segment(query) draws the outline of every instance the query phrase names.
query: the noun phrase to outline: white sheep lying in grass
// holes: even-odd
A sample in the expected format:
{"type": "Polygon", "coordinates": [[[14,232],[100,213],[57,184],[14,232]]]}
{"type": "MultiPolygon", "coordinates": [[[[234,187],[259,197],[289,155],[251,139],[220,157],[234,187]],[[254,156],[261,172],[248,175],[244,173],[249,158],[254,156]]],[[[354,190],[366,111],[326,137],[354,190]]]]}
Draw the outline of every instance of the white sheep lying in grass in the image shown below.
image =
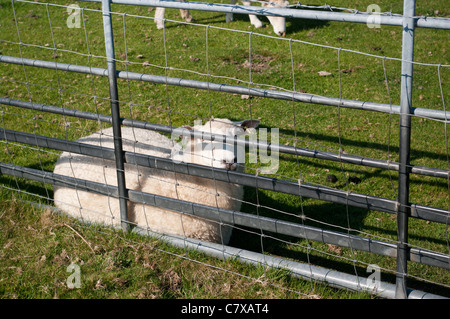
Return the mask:
{"type": "MultiPolygon", "coordinates": [[[[126,187],[130,189],[231,210],[239,211],[243,194],[243,187],[239,185],[155,169],[125,164],[126,187]]],[[[152,131],[134,128],[122,127],[123,149],[126,151],[172,159],[176,162],[186,162],[226,169],[237,169],[235,148],[231,145],[184,136],[182,144],[176,143],[167,137],[152,131]]],[[[129,221],[144,229],[148,228],[152,231],[190,237],[215,242],[227,244],[231,235],[231,227],[221,226],[216,222],[129,201],[128,206],[128,217],[129,221]]],[[[91,222],[120,226],[120,212],[118,199],[111,197],[64,187],[55,187],[54,195],[55,205],[69,215],[91,222]]],[[[110,185],[117,185],[115,165],[113,161],[64,152],[57,161],[54,173],[110,185]]],[[[258,127],[259,121],[251,120],[235,123],[227,119],[214,119],[203,125],[196,125],[193,129],[210,133],[232,136],[245,134],[247,129],[258,127]]],[[[109,148],[113,148],[112,128],[77,140],[80,142],[109,148]]]]}
{"type": "MultiPolygon", "coordinates": [[[[286,32],[286,22],[284,17],[268,16],[267,17],[272,26],[275,33],[280,36],[284,36],[286,32]]],[[[261,7],[279,7],[283,8],[289,5],[289,0],[261,0],[261,7]]],[[[164,29],[164,22],[165,8],[161,7],[157,7],[155,13],[155,22],[158,29],[164,29]]],[[[259,19],[256,15],[249,15],[250,20],[251,24],[257,28],[262,28],[264,25],[259,19]]],[[[193,18],[189,11],[190,10],[180,9],[181,17],[186,20],[184,21],[191,22],[193,18]]],[[[226,21],[229,22],[233,20],[233,13],[226,13],[226,21]]],[[[242,1],[244,6],[251,6],[251,1],[242,1]]],[[[237,3],[237,0],[231,0],[231,4],[233,5],[237,3]]]]}

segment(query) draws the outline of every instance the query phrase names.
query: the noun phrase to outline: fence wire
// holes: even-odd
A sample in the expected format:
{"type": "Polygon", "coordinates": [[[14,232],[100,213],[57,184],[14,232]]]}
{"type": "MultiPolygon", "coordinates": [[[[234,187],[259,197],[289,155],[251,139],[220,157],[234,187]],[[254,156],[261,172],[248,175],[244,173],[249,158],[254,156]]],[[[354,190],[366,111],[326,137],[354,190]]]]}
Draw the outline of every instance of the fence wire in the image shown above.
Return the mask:
{"type": "MultiPolygon", "coordinates": [[[[173,208],[183,204],[180,217],[183,233],[185,216],[202,213],[201,218],[214,221],[222,232],[224,226],[232,226],[237,235],[229,246],[222,242],[218,246],[210,245],[225,259],[235,255],[234,248],[246,247],[245,241],[257,238],[253,248],[258,255],[248,254],[258,263],[274,266],[278,261],[277,250],[281,248],[300,255],[298,261],[305,264],[307,274],[299,275],[310,281],[311,292],[296,292],[306,296],[313,294],[318,271],[313,261],[321,257],[350,265],[360,291],[365,291],[366,270],[374,261],[366,256],[361,256],[361,242],[368,246],[363,251],[370,251],[376,246],[378,254],[395,257],[396,237],[361,225],[365,216],[390,224],[387,216],[374,217],[353,207],[396,213],[398,192],[395,186],[398,170],[393,159],[396,155],[393,133],[397,132],[394,117],[400,112],[395,101],[398,67],[403,59],[370,54],[333,46],[214,26],[164,19],[165,29],[154,31],[152,16],[110,11],[113,22],[119,85],[119,104],[123,118],[121,124],[130,126],[131,136],[123,139],[128,177],[136,181],[135,188],[129,190],[128,197],[145,212],[153,205],[173,208]],[[173,185],[180,184],[187,171],[193,176],[212,177],[214,188],[207,191],[190,186],[192,192],[214,197],[216,203],[210,207],[189,204],[187,200],[173,204],[169,198],[150,196],[141,191],[146,183],[169,183],[164,179],[144,174],[157,168],[170,170],[170,160],[148,156],[139,161],[139,154],[144,151],[137,135],[139,123],[168,135],[184,124],[192,125],[194,120],[220,118],[224,113],[236,119],[259,119],[264,126],[280,125],[280,168],[293,166],[266,175],[262,174],[262,162],[248,163],[245,174],[228,172],[225,177],[211,167],[203,171],[187,164],[187,170],[175,169],[173,185]],[[358,188],[362,175],[377,175],[374,171],[364,170],[365,160],[370,163],[372,153],[352,144],[347,122],[354,116],[345,97],[350,94],[348,87],[355,85],[343,77],[353,71],[345,66],[353,56],[374,60],[374,73],[380,73],[387,102],[378,120],[387,122],[384,149],[373,152],[387,159],[387,186],[380,183],[382,190],[358,188]],[[330,93],[313,87],[310,95],[302,91],[308,78],[300,65],[302,56],[296,50],[337,57],[328,72],[320,73],[330,93]],[[303,129],[307,119],[318,115],[318,109],[308,109],[306,102],[323,93],[335,96],[335,111],[325,113],[321,122],[329,123],[327,130],[335,142],[327,142],[324,134],[303,129]],[[218,202],[218,184],[231,178],[249,187],[244,198],[230,198],[243,206],[243,214],[222,209],[218,202]],[[203,88],[195,88],[195,98],[172,84],[179,78],[202,82],[203,88]],[[285,94],[277,110],[268,112],[264,99],[256,98],[268,93],[278,96],[285,94]],[[262,44],[271,42],[286,56],[286,65],[279,65],[262,44]],[[243,89],[229,98],[216,88],[216,84],[227,86],[238,84],[243,89]],[[195,44],[191,37],[180,38],[181,27],[204,31],[195,44]],[[236,44],[216,48],[221,34],[236,34],[236,44]],[[308,160],[322,152],[326,153],[324,160],[333,158],[337,165],[321,169],[325,162],[308,160]],[[145,54],[139,54],[137,40],[151,42],[148,62],[145,54]],[[338,187],[323,182],[324,173],[329,173],[342,182],[338,187]],[[163,80],[136,81],[153,72],[163,80]],[[334,206],[320,207],[320,200],[341,203],[334,206]],[[292,81],[274,81],[278,75],[290,77],[292,81]],[[184,60],[190,60],[190,68],[176,66],[184,60]],[[328,216],[336,210],[340,217],[334,221],[328,216]],[[137,26],[146,26],[150,31],[136,31],[137,26]],[[277,113],[282,114],[282,121],[272,120],[277,113]],[[352,166],[359,158],[363,168],[352,166]],[[313,155],[305,157],[304,150],[312,150],[313,155]],[[372,191],[370,195],[359,196],[361,191],[372,191]],[[229,46],[233,54],[222,53],[229,46]],[[264,72],[270,72],[270,77],[264,78],[264,72]],[[275,195],[280,190],[285,196],[275,195]],[[349,250],[343,251],[339,244],[349,250]]],[[[99,218],[117,227],[117,214],[113,205],[117,196],[115,177],[114,154],[102,147],[112,148],[114,137],[108,127],[112,120],[108,108],[111,101],[105,80],[106,58],[102,38],[93,32],[91,21],[101,21],[102,9],[81,8],[79,49],[64,47],[69,45],[56,37],[67,32],[61,25],[61,13],[70,7],[63,5],[22,1],[11,1],[14,31],[0,40],[7,48],[0,57],[5,74],[2,78],[3,88],[1,101],[3,157],[2,174],[13,176],[2,185],[3,189],[16,192],[23,199],[53,205],[52,185],[72,183],[76,197],[66,205],[82,208],[82,217],[104,214],[93,207],[83,207],[82,190],[89,190],[107,196],[107,213],[99,218]],[[21,20],[29,7],[42,14],[39,24],[48,23],[49,41],[44,43],[24,35],[27,25],[21,20]],[[90,154],[98,160],[91,174],[100,174],[102,180],[86,184],[79,180],[73,160],[86,160],[77,154],[90,154]],[[55,159],[60,153],[51,149],[68,152],[71,180],[51,173],[55,159]],[[83,66],[87,62],[85,78],[63,76],[72,67],[83,66]],[[73,144],[74,139],[98,133],[98,143],[73,144]],[[39,182],[43,189],[35,194],[20,177],[26,177],[39,182]],[[46,61],[49,71],[44,78],[32,68],[46,61]],[[48,118],[40,111],[49,111],[63,116],[48,118]],[[20,169],[32,158],[34,169],[20,169]],[[12,124],[16,121],[27,124],[18,129],[12,124]],[[95,120],[82,122],[72,116],[95,120]],[[24,159],[18,156],[19,151],[28,154],[24,159]],[[10,70],[15,63],[20,68],[10,70]],[[95,173],[95,167],[103,169],[95,173]]],[[[408,243],[412,261],[440,267],[448,271],[450,264],[450,247],[448,234],[450,191],[447,185],[447,194],[425,204],[411,204],[412,216],[431,218],[441,224],[439,241],[445,242],[437,253],[415,242],[408,243]]],[[[441,104],[414,110],[410,117],[420,123],[441,123],[444,127],[444,147],[446,159],[437,163],[407,166],[410,171],[429,172],[447,184],[449,171],[445,74],[450,65],[413,62],[414,66],[435,69],[441,104]]],[[[181,244],[175,236],[168,241],[191,250],[198,242],[182,236],[181,244]]],[[[419,271],[407,276],[450,289],[447,283],[423,278],[419,271]]],[[[381,268],[384,273],[397,273],[387,265],[381,268]]],[[[155,235],[150,224],[143,231],[155,235]]],[[[364,118],[366,110],[362,108],[356,111],[364,118]]],[[[301,271],[287,263],[290,272],[301,271]]],[[[368,117],[364,124],[376,126],[368,117]]],[[[179,257],[202,263],[189,257],[179,257]]]]}

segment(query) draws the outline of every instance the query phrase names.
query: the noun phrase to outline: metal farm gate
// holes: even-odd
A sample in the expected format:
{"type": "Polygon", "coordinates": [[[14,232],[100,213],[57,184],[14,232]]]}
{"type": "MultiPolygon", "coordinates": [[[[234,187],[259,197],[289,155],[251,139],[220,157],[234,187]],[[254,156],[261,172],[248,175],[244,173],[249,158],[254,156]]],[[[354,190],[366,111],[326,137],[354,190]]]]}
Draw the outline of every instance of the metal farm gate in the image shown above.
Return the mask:
{"type": "MultiPolygon", "coordinates": [[[[112,124],[114,135],[114,150],[51,137],[2,128],[0,132],[1,139],[8,143],[19,143],[39,148],[46,148],[113,160],[116,162],[118,187],[69,178],[46,171],[0,162],[0,174],[24,178],[49,184],[75,187],[80,190],[93,190],[97,193],[118,197],[120,201],[122,226],[126,232],[130,229],[127,219],[127,200],[140,202],[243,227],[249,227],[280,235],[300,238],[390,257],[397,259],[396,284],[380,283],[374,293],[387,298],[438,298],[442,296],[407,288],[408,262],[420,263],[450,270],[450,255],[408,245],[408,219],[415,218],[448,225],[450,218],[449,210],[411,203],[409,198],[410,174],[416,174],[449,179],[449,169],[410,165],[411,117],[417,116],[446,122],[450,114],[444,110],[412,108],[415,28],[450,29],[450,19],[415,17],[415,1],[405,0],[403,15],[370,15],[359,12],[338,12],[285,8],[267,8],[208,3],[155,0],[89,0],[102,3],[104,39],[106,51],[106,64],[104,68],[32,59],[23,57],[0,55],[0,63],[54,70],[58,72],[71,72],[107,78],[109,86],[110,115],[101,114],[0,96],[0,104],[112,124]],[[113,30],[111,4],[207,11],[226,13],[268,15],[312,20],[368,23],[368,19],[382,25],[400,26],[402,33],[401,84],[400,105],[396,105],[321,96],[305,93],[283,91],[272,88],[266,89],[204,81],[132,72],[116,69],[116,57],[113,34],[118,30],[113,30]],[[249,96],[325,105],[337,108],[347,108],[386,113],[399,116],[399,162],[394,162],[337,152],[316,150],[287,145],[275,145],[262,141],[255,142],[248,139],[243,142],[247,147],[255,146],[297,156],[363,166],[398,172],[398,200],[345,191],[323,186],[253,174],[222,170],[185,163],[177,164],[168,159],[146,156],[122,151],[121,126],[128,126],[142,128],[170,134],[174,127],[121,117],[119,105],[118,79],[144,82],[249,96]],[[272,191],[375,211],[389,213],[396,217],[397,227],[397,242],[390,242],[306,225],[242,212],[229,211],[150,194],[144,194],[126,188],[124,170],[125,162],[196,176],[213,178],[218,181],[232,182],[259,189],[272,191]]],[[[243,262],[268,265],[289,270],[295,276],[339,287],[360,291],[373,292],[374,286],[365,278],[247,250],[192,239],[164,236],[164,239],[175,245],[192,248],[220,258],[235,258],[243,262]]],[[[224,136],[201,134],[202,138],[227,141],[224,136]]],[[[13,13],[17,22],[13,4],[26,1],[12,0],[13,13]]],[[[18,46],[25,46],[19,35],[18,46]]],[[[48,12],[49,4],[34,3],[46,7],[48,12]]],[[[438,66],[438,71],[449,65],[438,66]]]]}

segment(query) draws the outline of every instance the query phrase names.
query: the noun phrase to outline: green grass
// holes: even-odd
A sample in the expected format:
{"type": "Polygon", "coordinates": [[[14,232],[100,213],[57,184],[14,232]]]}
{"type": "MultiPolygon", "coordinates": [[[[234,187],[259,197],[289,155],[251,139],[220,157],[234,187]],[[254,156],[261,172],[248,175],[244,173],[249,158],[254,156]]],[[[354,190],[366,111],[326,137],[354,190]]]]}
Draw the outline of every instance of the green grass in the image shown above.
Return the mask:
{"type": "MultiPolygon", "coordinates": [[[[86,227],[74,221],[19,204],[18,198],[52,205],[52,188],[48,185],[0,176],[3,186],[0,225],[1,268],[0,291],[4,297],[33,298],[294,298],[312,295],[328,298],[349,298],[366,297],[294,279],[279,271],[261,269],[195,255],[203,263],[199,264],[161,251],[189,254],[147,239],[122,235],[107,229],[86,227]],[[82,264],[83,288],[71,290],[65,286],[66,268],[71,261],[82,264]],[[238,276],[234,272],[253,278],[268,277],[264,283],[238,276]],[[230,271],[223,271],[203,264],[210,264],[230,271]],[[11,190],[16,188],[26,191],[19,194],[11,190]],[[92,251],[82,239],[91,244],[92,251]]],[[[211,74],[210,81],[247,86],[250,80],[257,86],[265,88],[275,87],[314,94],[375,102],[399,104],[400,88],[400,62],[376,57],[345,51],[349,50],[400,59],[402,33],[399,27],[382,26],[378,29],[370,29],[364,24],[288,20],[287,38],[282,39],[263,36],[272,34],[271,27],[255,30],[245,16],[236,16],[234,22],[227,24],[223,14],[193,11],[196,22],[211,25],[210,29],[168,21],[165,33],[156,29],[152,20],[133,16],[153,16],[154,10],[114,5],[112,11],[125,13],[126,46],[123,15],[113,15],[117,69],[207,81],[207,73],[211,74]],[[231,28],[255,33],[230,32],[218,28],[231,28]],[[332,74],[321,78],[318,71],[326,71],[332,74]],[[248,68],[250,50],[252,70],[248,68]],[[304,42],[289,42],[288,37],[304,42]],[[389,86],[386,91],[385,69],[389,86]],[[163,70],[166,65],[177,69],[163,70]],[[309,42],[331,47],[319,47],[309,42]],[[339,69],[347,71],[339,76],[339,69]]],[[[262,127],[280,129],[280,143],[315,149],[337,151],[340,147],[347,153],[393,161],[398,161],[399,118],[385,114],[261,98],[243,99],[237,95],[119,80],[119,94],[122,116],[167,125],[192,124],[196,118],[226,117],[236,120],[260,118],[262,127]]],[[[49,6],[50,20],[45,5],[15,3],[16,22],[9,1],[0,0],[1,54],[106,68],[101,12],[85,11],[81,29],[68,29],[66,25],[67,14],[65,8],[49,6]],[[17,23],[21,42],[36,46],[18,46],[17,23]]],[[[0,68],[0,96],[94,112],[109,114],[109,92],[106,78],[1,63],[0,68]]],[[[260,190],[247,189],[243,212],[275,215],[273,208],[292,214],[281,218],[299,220],[298,215],[306,215],[306,224],[338,230],[342,227],[392,240],[396,239],[396,216],[260,190]],[[257,203],[273,209],[255,208],[257,203]]],[[[343,190],[396,199],[398,174],[377,169],[281,155],[279,175],[295,180],[302,178],[305,182],[323,184],[343,190]],[[345,182],[353,174],[363,181],[356,185],[345,182]],[[338,178],[336,185],[325,181],[328,174],[335,174],[338,178]]],[[[297,241],[287,237],[287,243],[264,238],[264,252],[350,273],[366,276],[366,264],[377,264],[383,269],[382,280],[394,282],[395,259],[303,240],[297,241]]],[[[3,128],[74,140],[99,129],[98,123],[21,109],[2,105],[1,124],[3,128]]],[[[412,118],[412,164],[443,168],[448,168],[444,123],[426,119],[412,118]]],[[[448,65],[449,31],[416,29],[415,60],[419,62],[448,65]]],[[[415,65],[413,106],[443,110],[441,90],[436,67],[415,65]]],[[[447,180],[411,175],[411,202],[443,208],[450,206],[447,180]]],[[[10,144],[1,144],[0,161],[51,171],[59,154],[55,151],[30,149],[10,144]]],[[[448,226],[410,219],[410,242],[420,247],[448,254],[448,226]]],[[[410,284],[414,288],[448,295],[449,271],[409,262],[410,284]],[[427,281],[448,286],[430,285],[427,281]]],[[[231,245],[261,251],[261,238],[246,231],[235,231],[231,245]]],[[[416,15],[448,16],[445,0],[417,4],[416,15]]],[[[440,73],[444,98],[447,105],[450,75],[449,68],[441,68],[440,73]]],[[[348,2],[338,1],[332,5],[350,7],[364,11],[373,0],[348,2]]],[[[402,4],[380,1],[382,11],[401,13],[402,4]]],[[[167,19],[179,20],[178,10],[167,10],[167,19]]],[[[79,3],[87,8],[101,9],[100,4],[79,3]]],[[[255,166],[249,165],[249,172],[253,173],[255,166]]],[[[52,1],[63,5],[67,2],[52,1]]]]}
{"type": "Polygon", "coordinates": [[[166,298],[210,298],[215,299],[228,298],[315,298],[319,297],[340,298],[367,298],[364,294],[358,295],[291,278],[286,272],[262,267],[247,266],[235,261],[224,262],[201,254],[173,248],[155,240],[144,239],[134,234],[125,235],[112,229],[97,227],[88,227],[60,215],[12,200],[1,202],[0,209],[1,268],[0,295],[4,298],[58,298],[62,299],[119,298],[157,299],[166,298]],[[80,268],[80,288],[68,289],[67,281],[72,272],[67,272],[67,267],[72,264],[77,264],[80,268]],[[310,291],[313,285],[315,289],[314,294],[310,291]]]}

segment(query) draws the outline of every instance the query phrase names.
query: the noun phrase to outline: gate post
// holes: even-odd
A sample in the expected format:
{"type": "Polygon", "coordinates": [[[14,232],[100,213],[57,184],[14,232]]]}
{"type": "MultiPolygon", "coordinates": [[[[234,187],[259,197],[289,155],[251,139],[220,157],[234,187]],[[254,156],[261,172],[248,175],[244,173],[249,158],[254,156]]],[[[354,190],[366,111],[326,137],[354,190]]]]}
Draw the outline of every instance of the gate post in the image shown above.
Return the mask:
{"type": "Polygon", "coordinates": [[[398,190],[399,188],[397,219],[397,259],[396,282],[396,291],[395,298],[404,299],[408,297],[406,284],[407,270],[407,260],[409,259],[408,236],[408,219],[410,215],[409,195],[410,151],[411,127],[412,93],[413,71],[414,43],[414,32],[415,23],[414,19],[415,11],[415,0],[404,0],[403,17],[402,52],[401,82],[400,118],[399,171],[398,190]]]}
{"type": "Polygon", "coordinates": [[[117,83],[115,58],[113,34],[111,15],[111,9],[110,0],[102,0],[102,6],[103,22],[106,54],[109,85],[112,122],[114,141],[115,158],[116,162],[116,168],[118,187],[119,204],[120,208],[121,224],[123,231],[127,232],[129,228],[127,214],[127,198],[128,198],[125,179],[124,162],[124,155],[122,143],[121,128],[121,124],[117,83]]]}

